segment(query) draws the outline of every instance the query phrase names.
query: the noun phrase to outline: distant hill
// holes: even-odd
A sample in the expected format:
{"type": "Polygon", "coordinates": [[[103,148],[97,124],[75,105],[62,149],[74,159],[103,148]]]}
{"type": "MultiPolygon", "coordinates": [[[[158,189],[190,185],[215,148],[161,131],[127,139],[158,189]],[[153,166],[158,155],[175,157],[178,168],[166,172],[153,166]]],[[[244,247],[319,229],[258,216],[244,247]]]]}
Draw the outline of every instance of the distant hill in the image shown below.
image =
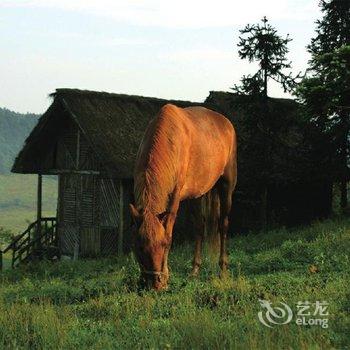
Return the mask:
{"type": "Polygon", "coordinates": [[[10,173],[13,162],[17,154],[20,150],[26,138],[37,122],[39,115],[27,113],[28,114],[22,114],[11,111],[5,108],[0,108],[0,174],[6,174],[10,173]]]}
{"type": "MultiPolygon", "coordinates": [[[[14,112],[4,108],[0,108],[0,244],[4,241],[4,237],[1,237],[2,233],[1,228],[8,229],[15,233],[21,232],[27,227],[28,223],[35,221],[36,211],[36,189],[37,179],[36,175],[11,174],[11,169],[14,159],[22,147],[25,140],[37,122],[39,115],[33,114],[22,114],[14,112]]],[[[57,182],[55,177],[45,177],[43,180],[43,215],[50,216],[55,216],[57,198],[57,182]]]]}

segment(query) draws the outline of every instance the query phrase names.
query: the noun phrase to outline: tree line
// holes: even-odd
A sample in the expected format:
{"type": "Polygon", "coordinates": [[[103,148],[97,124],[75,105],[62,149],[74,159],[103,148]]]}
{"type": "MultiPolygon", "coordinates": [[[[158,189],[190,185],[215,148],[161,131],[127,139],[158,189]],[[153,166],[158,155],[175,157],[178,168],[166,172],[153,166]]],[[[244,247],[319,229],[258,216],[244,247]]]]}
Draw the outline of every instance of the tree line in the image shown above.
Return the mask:
{"type": "MultiPolygon", "coordinates": [[[[303,142],[298,144],[299,150],[294,155],[296,164],[302,168],[299,173],[305,183],[321,188],[331,183],[332,190],[339,189],[340,193],[339,204],[343,212],[347,212],[348,207],[349,155],[350,80],[350,1],[338,0],[321,0],[319,4],[323,17],[316,21],[315,35],[306,49],[312,55],[306,71],[293,75],[291,62],[287,59],[288,43],[292,40],[289,36],[281,37],[265,16],[259,23],[246,25],[240,32],[238,47],[239,58],[258,63],[258,70],[253,74],[243,76],[238,84],[234,85],[232,89],[238,98],[238,102],[245,106],[244,134],[246,146],[245,169],[251,168],[258,176],[253,178],[259,188],[260,214],[260,223],[263,228],[268,228],[273,220],[269,208],[279,173],[274,155],[278,149],[283,149],[286,141],[281,138],[281,130],[286,127],[288,122],[275,111],[269,95],[270,82],[274,81],[281,85],[285,92],[292,93],[299,105],[294,124],[298,124],[303,133],[303,142]]],[[[287,179],[290,173],[296,178],[299,174],[292,171],[283,174],[287,179]]],[[[293,178],[292,182],[299,179],[293,178]]]]}

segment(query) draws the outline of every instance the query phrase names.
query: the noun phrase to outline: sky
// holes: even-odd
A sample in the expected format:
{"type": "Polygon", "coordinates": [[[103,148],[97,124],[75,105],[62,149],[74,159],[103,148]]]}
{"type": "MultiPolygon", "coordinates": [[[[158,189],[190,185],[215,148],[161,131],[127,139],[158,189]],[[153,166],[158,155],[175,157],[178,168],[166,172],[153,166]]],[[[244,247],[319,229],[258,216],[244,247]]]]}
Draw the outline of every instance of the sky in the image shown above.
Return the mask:
{"type": "MultiPolygon", "coordinates": [[[[281,36],[289,35],[293,40],[289,45],[290,52],[288,57],[292,62],[294,74],[305,70],[309,56],[305,48],[314,35],[315,21],[320,15],[318,0],[254,0],[244,1],[226,0],[206,1],[180,0],[174,1],[154,0],[0,0],[0,106],[19,112],[44,113],[51,101],[48,95],[57,88],[74,88],[203,102],[211,90],[228,91],[245,74],[253,73],[257,66],[253,63],[239,59],[237,51],[239,32],[246,24],[258,22],[265,15],[281,36]]],[[[275,84],[271,83],[269,95],[273,97],[289,97],[275,84]]]]}

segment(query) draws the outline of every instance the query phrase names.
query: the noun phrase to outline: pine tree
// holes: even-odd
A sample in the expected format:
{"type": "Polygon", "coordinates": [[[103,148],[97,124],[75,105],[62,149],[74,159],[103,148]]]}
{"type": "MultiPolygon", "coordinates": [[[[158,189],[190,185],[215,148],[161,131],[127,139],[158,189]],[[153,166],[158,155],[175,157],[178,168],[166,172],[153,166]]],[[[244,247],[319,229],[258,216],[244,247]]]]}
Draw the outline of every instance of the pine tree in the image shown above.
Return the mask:
{"type": "Polygon", "coordinates": [[[346,0],[335,0],[329,1],[321,0],[319,5],[323,14],[323,18],[316,21],[316,37],[311,39],[311,44],[307,46],[308,51],[310,52],[312,56],[311,63],[315,61],[318,56],[328,53],[330,53],[344,45],[350,45],[350,2],[346,0]]]}
{"type": "Polygon", "coordinates": [[[268,84],[269,80],[273,80],[282,85],[284,91],[292,91],[295,87],[299,75],[293,77],[291,70],[291,62],[287,59],[288,49],[288,43],[292,40],[288,35],[284,38],[277,34],[277,30],[268,23],[268,19],[264,17],[259,24],[247,25],[240,32],[238,47],[238,51],[240,59],[247,59],[251,62],[258,62],[259,68],[255,74],[242,77],[240,85],[236,85],[232,88],[236,93],[250,96],[251,113],[246,123],[249,127],[252,140],[251,144],[259,144],[260,147],[256,149],[257,155],[256,163],[261,179],[261,219],[263,228],[266,230],[268,226],[268,205],[270,174],[272,166],[270,156],[275,137],[276,127],[273,114],[269,112],[268,93],[268,84]]]}
{"type": "Polygon", "coordinates": [[[325,1],[321,0],[320,5],[323,17],[316,22],[316,35],[307,48],[311,54],[310,67],[307,75],[298,89],[297,94],[313,121],[317,123],[321,131],[329,134],[333,140],[333,144],[330,148],[331,155],[336,161],[329,171],[329,176],[339,180],[341,185],[341,207],[345,210],[348,204],[347,191],[347,184],[349,176],[349,170],[348,166],[349,154],[350,78],[350,1],[338,0],[325,1]]]}
{"type": "Polygon", "coordinates": [[[257,94],[267,98],[268,94],[268,80],[271,79],[281,84],[285,91],[291,91],[295,87],[296,77],[293,77],[290,71],[287,75],[284,71],[291,68],[291,62],[287,60],[288,48],[288,44],[292,39],[287,35],[284,39],[277,34],[277,30],[268,23],[268,19],[265,17],[261,20],[262,24],[248,24],[243,30],[239,30],[241,34],[238,45],[239,49],[238,53],[241,59],[247,59],[251,62],[257,61],[259,64],[259,70],[253,75],[243,76],[241,80],[241,86],[235,85],[234,90],[241,93],[248,94],[257,94]]]}

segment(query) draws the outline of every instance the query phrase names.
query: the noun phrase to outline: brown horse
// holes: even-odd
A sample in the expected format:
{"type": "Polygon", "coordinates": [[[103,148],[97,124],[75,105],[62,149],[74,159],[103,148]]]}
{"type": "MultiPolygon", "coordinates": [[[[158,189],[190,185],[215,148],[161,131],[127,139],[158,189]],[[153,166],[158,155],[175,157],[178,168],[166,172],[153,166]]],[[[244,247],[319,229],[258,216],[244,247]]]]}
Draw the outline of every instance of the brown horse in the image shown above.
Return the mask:
{"type": "MultiPolygon", "coordinates": [[[[220,215],[219,220],[220,242],[220,255],[219,264],[223,272],[227,269],[226,237],[228,228],[228,215],[231,208],[232,196],[236,183],[237,174],[236,147],[236,137],[234,129],[230,121],[222,115],[203,107],[196,107],[180,108],[170,103],[162,107],[158,115],[149,124],[140,146],[137,157],[134,174],[134,190],[136,205],[130,204],[131,213],[137,226],[134,238],[134,251],[141,268],[141,276],[148,286],[158,290],[167,286],[169,276],[167,259],[172,240],[172,232],[180,202],[185,199],[201,197],[215,186],[220,200],[220,215]]],[[[203,233],[196,231],[196,247],[192,273],[197,275],[200,265],[200,257],[203,233]]]]}

